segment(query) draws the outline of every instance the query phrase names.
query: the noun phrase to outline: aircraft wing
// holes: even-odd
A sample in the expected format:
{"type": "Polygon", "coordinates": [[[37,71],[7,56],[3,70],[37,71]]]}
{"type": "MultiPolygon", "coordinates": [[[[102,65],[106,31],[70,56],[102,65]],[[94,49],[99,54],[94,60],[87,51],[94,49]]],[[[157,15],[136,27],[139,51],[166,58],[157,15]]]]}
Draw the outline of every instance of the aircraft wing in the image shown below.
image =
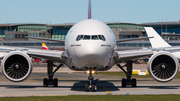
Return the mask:
{"type": "Polygon", "coordinates": [[[122,42],[131,41],[142,40],[151,38],[155,38],[153,37],[140,37],[138,38],[132,38],[124,39],[116,40],[116,42],[122,42]]]}
{"type": "Polygon", "coordinates": [[[119,63],[127,61],[138,58],[142,57],[151,56],[153,53],[152,49],[143,49],[139,50],[132,50],[120,51],[116,51],[115,60],[116,65],[118,63],[119,63]]]}
{"type": "MultiPolygon", "coordinates": [[[[176,46],[178,47],[172,47],[158,48],[141,49],[139,50],[130,50],[120,51],[116,51],[115,59],[115,63],[120,63],[126,61],[128,61],[134,59],[148,56],[149,57],[155,53],[156,52],[162,51],[166,51],[170,53],[175,53],[180,51],[180,46],[176,46]]],[[[180,58],[176,56],[179,60],[180,58]]]]}
{"type": "Polygon", "coordinates": [[[4,46],[0,46],[0,52],[3,52],[7,54],[4,54],[4,56],[9,53],[13,51],[20,51],[25,53],[32,57],[42,58],[45,59],[55,61],[62,63],[65,63],[65,51],[48,50],[37,49],[29,48],[16,47],[4,46]]]}

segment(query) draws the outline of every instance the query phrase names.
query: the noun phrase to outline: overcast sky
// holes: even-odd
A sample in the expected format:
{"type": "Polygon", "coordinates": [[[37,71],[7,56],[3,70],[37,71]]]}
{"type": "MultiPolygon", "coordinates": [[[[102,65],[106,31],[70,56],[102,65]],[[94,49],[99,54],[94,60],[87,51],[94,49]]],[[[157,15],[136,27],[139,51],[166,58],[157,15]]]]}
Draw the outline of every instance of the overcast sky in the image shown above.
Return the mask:
{"type": "MultiPolygon", "coordinates": [[[[87,19],[88,11],[88,0],[0,0],[0,24],[9,23],[45,23],[52,24],[71,23],[75,23],[85,19],[87,19]]],[[[179,21],[180,19],[180,0],[91,0],[92,2],[92,18],[95,19],[105,22],[124,22],[141,23],[156,22],[167,21],[179,21]]]]}

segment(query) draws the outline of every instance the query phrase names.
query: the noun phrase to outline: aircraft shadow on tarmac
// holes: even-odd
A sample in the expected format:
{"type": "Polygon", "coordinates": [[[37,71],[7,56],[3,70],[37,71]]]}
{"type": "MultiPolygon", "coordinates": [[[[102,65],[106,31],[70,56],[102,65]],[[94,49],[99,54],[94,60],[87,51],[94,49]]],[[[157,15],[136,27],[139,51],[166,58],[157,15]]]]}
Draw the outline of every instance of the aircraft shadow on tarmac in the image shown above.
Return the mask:
{"type": "MultiPolygon", "coordinates": [[[[117,87],[112,83],[108,81],[99,81],[99,79],[97,79],[93,81],[94,84],[95,82],[97,86],[97,90],[98,92],[105,91],[118,91],[121,90],[117,88],[119,87],[117,87]]],[[[89,82],[90,81],[81,81],[74,83],[74,84],[71,89],[71,90],[76,91],[84,91],[85,89],[85,84],[89,82]]]]}
{"type": "Polygon", "coordinates": [[[11,89],[15,89],[19,88],[17,89],[22,88],[22,89],[25,88],[39,88],[43,86],[36,86],[24,85],[0,85],[0,87],[5,87],[11,89]]]}
{"type": "Polygon", "coordinates": [[[180,86],[137,86],[137,88],[143,88],[156,89],[179,89],[180,86]]]}

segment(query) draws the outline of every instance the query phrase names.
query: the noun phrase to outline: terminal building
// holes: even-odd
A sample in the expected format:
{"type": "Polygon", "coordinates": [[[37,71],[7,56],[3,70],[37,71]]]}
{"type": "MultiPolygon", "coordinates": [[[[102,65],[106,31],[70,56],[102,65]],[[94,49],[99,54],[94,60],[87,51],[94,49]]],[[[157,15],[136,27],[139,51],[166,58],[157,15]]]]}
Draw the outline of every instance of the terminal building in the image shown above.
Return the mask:
{"type": "MultiPolygon", "coordinates": [[[[44,24],[32,23],[28,23],[26,24],[0,24],[0,39],[1,45],[10,46],[24,47],[35,48],[41,48],[41,43],[46,43],[50,49],[63,49],[63,44],[61,43],[46,41],[33,40],[31,39],[25,38],[25,36],[37,37],[50,38],[55,39],[64,40],[69,30],[74,24],[75,23],[65,24],[44,24]]],[[[166,22],[146,23],[140,24],[132,23],[128,23],[114,22],[112,23],[106,23],[112,30],[114,33],[117,39],[133,38],[142,37],[146,36],[146,33],[144,27],[152,27],[170,44],[174,46],[176,46],[180,45],[180,22],[166,22]]],[[[133,48],[151,47],[149,42],[148,40],[145,40],[141,41],[132,41],[128,42],[118,43],[119,50],[129,49],[133,48]]]]}

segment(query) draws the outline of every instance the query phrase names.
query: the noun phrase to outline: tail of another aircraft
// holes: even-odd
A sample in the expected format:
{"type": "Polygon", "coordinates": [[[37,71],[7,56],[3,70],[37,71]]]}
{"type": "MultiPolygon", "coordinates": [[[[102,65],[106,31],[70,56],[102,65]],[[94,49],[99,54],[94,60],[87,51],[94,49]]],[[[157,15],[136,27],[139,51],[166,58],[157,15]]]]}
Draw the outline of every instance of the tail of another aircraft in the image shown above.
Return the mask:
{"type": "Polygon", "coordinates": [[[167,47],[171,47],[171,45],[170,45],[165,41],[164,41],[160,35],[151,27],[145,27],[146,32],[148,36],[149,37],[153,37],[155,38],[151,38],[149,39],[151,44],[152,48],[156,48],[167,47]]]}
{"type": "Polygon", "coordinates": [[[45,43],[42,43],[42,46],[43,50],[49,50],[45,43]]]}

